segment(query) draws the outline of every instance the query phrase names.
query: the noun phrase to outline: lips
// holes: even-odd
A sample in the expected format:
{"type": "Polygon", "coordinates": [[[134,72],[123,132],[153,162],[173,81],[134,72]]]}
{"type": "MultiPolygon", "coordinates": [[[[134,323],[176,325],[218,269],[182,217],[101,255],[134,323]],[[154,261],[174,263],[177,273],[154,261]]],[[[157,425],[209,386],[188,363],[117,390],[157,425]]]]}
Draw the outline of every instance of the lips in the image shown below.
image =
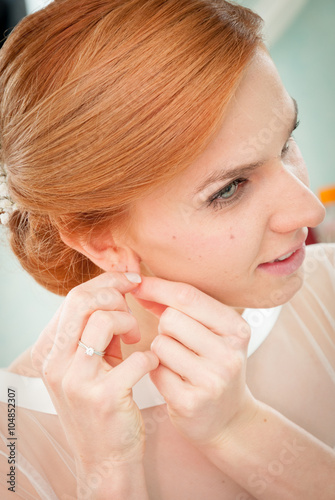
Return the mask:
{"type": "Polygon", "coordinates": [[[282,261],[288,258],[295,252],[301,248],[304,244],[306,240],[306,238],[303,238],[305,239],[298,244],[297,244],[292,248],[283,253],[271,260],[264,262],[264,264],[268,264],[269,263],[271,264],[278,261],[282,261]]]}
{"type": "Polygon", "coordinates": [[[290,252],[281,257],[277,257],[279,258],[272,260],[274,261],[269,261],[269,263],[272,263],[285,260],[291,256],[294,252],[292,252],[294,251],[290,252]]]}
{"type": "Polygon", "coordinates": [[[303,243],[297,247],[279,256],[275,259],[264,263],[259,265],[258,268],[262,271],[275,275],[281,276],[293,274],[295,272],[300,268],[304,260],[305,256],[305,244],[303,243]]]}

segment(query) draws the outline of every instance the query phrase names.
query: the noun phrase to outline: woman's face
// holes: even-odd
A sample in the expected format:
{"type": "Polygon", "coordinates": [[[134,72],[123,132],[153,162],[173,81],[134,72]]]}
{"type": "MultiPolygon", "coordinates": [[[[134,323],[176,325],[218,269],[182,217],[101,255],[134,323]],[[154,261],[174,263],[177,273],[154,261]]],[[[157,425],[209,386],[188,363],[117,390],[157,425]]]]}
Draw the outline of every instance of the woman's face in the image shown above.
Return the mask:
{"type": "Polygon", "coordinates": [[[283,86],[272,61],[265,49],[260,47],[248,68],[226,115],[222,128],[213,142],[191,167],[164,187],[158,188],[135,206],[134,217],[128,243],[151,274],[170,280],[189,283],[224,303],[238,308],[251,307],[270,307],[287,302],[302,285],[302,271],[303,249],[281,263],[260,266],[302,246],[307,236],[307,227],[317,226],[324,218],[324,208],[308,187],[308,174],[298,147],[291,135],[297,121],[296,105],[283,86]]]}

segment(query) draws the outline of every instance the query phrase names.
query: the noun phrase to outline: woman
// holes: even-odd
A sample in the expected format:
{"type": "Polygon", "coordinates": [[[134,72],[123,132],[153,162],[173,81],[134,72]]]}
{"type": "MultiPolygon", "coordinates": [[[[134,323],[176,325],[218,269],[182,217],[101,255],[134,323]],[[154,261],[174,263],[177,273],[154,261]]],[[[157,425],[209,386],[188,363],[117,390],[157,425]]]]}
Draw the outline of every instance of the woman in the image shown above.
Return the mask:
{"type": "Polygon", "coordinates": [[[261,20],[251,11],[224,1],[198,0],[60,0],[24,20],[6,42],[1,57],[1,137],[3,208],[2,221],[9,226],[12,247],[24,267],[47,289],[67,297],[34,346],[0,374],[12,406],[18,395],[15,433],[12,407],[2,399],[1,496],[23,498],[174,499],[314,499],[322,493],[322,499],[334,498],[334,324],[334,245],[317,245],[305,250],[306,228],[320,224],[325,209],[309,189],[306,167],[291,133],[297,125],[297,105],[284,88],[260,37],[261,20]]]}

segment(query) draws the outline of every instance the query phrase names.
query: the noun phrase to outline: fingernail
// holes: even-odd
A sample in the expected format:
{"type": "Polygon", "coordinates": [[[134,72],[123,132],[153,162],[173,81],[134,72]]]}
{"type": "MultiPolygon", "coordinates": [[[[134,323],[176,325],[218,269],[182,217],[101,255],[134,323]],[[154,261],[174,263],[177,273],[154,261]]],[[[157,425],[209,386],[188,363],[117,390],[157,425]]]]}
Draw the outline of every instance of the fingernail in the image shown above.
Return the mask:
{"type": "Polygon", "coordinates": [[[136,273],[128,272],[126,273],[124,273],[124,274],[128,280],[132,283],[141,283],[142,280],[140,275],[136,273]]]}

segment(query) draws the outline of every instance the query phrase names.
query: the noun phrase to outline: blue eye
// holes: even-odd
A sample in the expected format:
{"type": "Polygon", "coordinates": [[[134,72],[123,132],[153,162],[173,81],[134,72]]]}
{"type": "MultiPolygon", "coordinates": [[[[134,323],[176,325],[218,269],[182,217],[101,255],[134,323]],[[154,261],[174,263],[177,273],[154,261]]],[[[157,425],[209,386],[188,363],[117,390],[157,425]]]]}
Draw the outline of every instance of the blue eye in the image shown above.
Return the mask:
{"type": "Polygon", "coordinates": [[[217,198],[228,199],[232,197],[234,195],[238,188],[239,182],[239,180],[236,180],[224,188],[217,194],[217,198]]]}
{"type": "Polygon", "coordinates": [[[248,179],[242,178],[233,181],[226,186],[218,192],[208,200],[209,205],[213,205],[213,208],[218,208],[222,206],[227,206],[227,205],[236,201],[239,199],[242,193],[241,192],[242,184],[246,183],[248,179]]]}

